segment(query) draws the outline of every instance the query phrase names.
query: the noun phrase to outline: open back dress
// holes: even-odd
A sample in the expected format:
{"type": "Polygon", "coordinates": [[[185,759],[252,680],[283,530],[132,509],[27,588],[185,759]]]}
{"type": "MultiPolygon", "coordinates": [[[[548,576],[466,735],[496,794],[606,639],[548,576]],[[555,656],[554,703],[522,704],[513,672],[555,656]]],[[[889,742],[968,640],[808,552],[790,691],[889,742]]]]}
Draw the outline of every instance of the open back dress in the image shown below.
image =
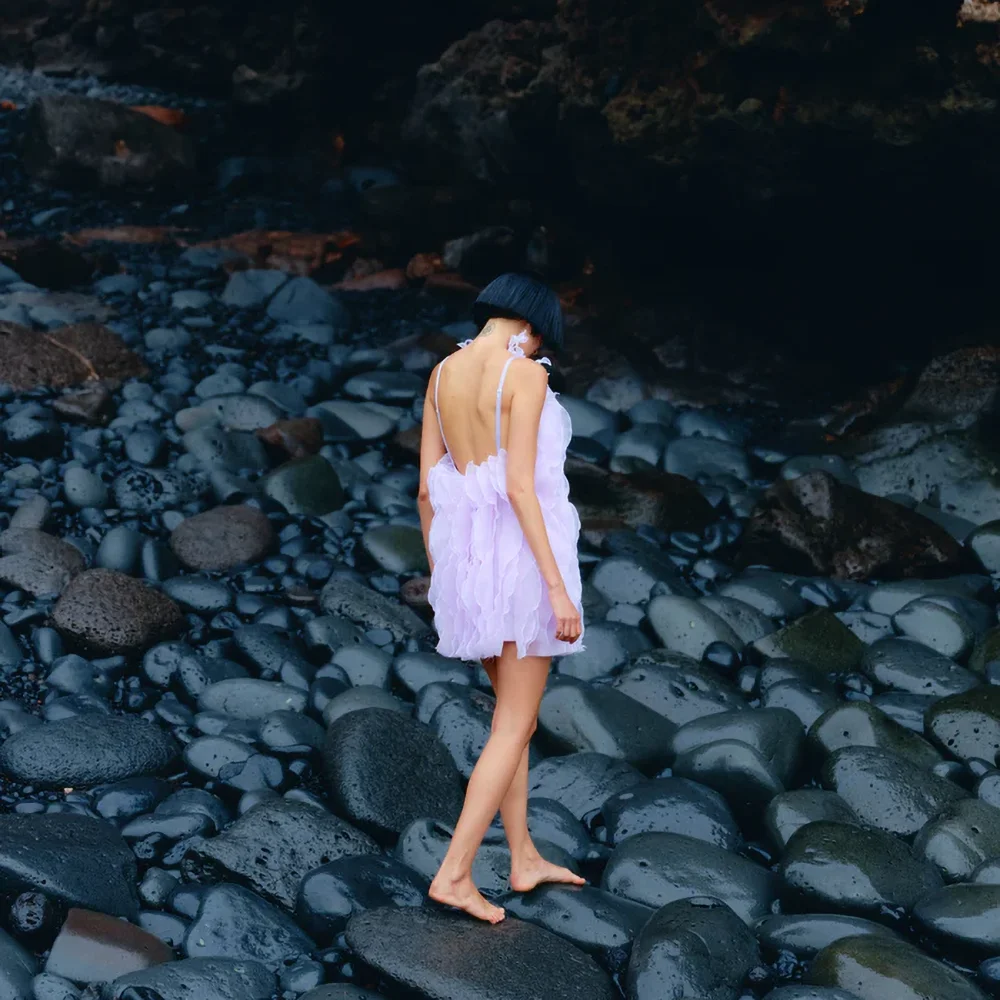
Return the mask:
{"type": "MultiPolygon", "coordinates": [[[[582,635],[572,643],[555,639],[556,623],[546,585],[509,500],[506,485],[506,452],[501,443],[501,408],[505,378],[514,358],[524,354],[515,343],[502,370],[496,392],[495,430],[496,452],[479,463],[469,461],[463,473],[456,467],[446,441],[438,404],[439,379],[446,360],[439,365],[433,399],[445,453],[429,472],[427,482],[433,514],[428,540],[433,566],[428,596],[439,638],[436,650],[446,657],[476,660],[500,655],[504,641],[516,642],[518,658],[572,654],[583,649],[582,635]]],[[[539,425],[535,471],[535,488],[552,549],[569,596],[582,615],[581,594],[582,588],[577,549],[581,521],[571,501],[564,466],[571,435],[571,418],[548,386],[539,425]]]]}

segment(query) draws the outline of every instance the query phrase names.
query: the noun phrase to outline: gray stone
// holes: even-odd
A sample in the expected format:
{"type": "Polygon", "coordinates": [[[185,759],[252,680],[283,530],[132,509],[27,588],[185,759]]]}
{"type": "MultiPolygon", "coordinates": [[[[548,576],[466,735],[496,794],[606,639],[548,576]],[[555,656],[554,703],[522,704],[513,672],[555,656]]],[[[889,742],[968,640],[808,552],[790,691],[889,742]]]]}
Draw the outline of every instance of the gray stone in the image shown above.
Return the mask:
{"type": "Polygon", "coordinates": [[[681,475],[691,479],[720,475],[729,475],[748,483],[751,477],[748,458],[743,448],[730,442],[698,436],[676,438],[668,445],[664,460],[664,467],[668,472],[681,475]]]}
{"type": "Polygon", "coordinates": [[[870,746],[894,752],[925,768],[931,768],[941,760],[940,754],[924,739],[903,727],[868,702],[853,701],[828,711],[810,727],[807,739],[813,750],[826,755],[846,746],[870,746]]]}
{"type": "Polygon", "coordinates": [[[529,797],[548,798],[557,801],[578,819],[599,808],[610,796],[645,782],[643,775],[623,761],[594,752],[584,751],[544,760],[529,770],[529,797]]]}
{"type": "Polygon", "coordinates": [[[848,804],[837,793],[819,789],[805,788],[781,792],[770,801],[765,816],[765,825],[772,844],[782,851],[796,831],[810,823],[824,820],[845,824],[857,824],[857,818],[848,804]]]}
{"type": "Polygon", "coordinates": [[[845,937],[868,935],[887,937],[895,937],[894,932],[884,925],[857,917],[835,914],[766,915],[758,924],[755,930],[763,950],[773,953],[789,952],[801,959],[808,959],[830,944],[845,937]]]}
{"type": "Polygon", "coordinates": [[[201,710],[220,712],[238,719],[247,720],[259,719],[275,711],[286,710],[301,712],[305,710],[308,698],[305,691],[287,684],[253,678],[232,678],[218,681],[205,688],[198,697],[198,706],[201,710]]]}
{"type": "Polygon", "coordinates": [[[786,657],[811,663],[826,673],[846,673],[856,668],[864,651],[864,643],[830,611],[824,608],[818,608],[781,629],[754,642],[754,648],[765,657],[786,657]]]}
{"type": "Polygon", "coordinates": [[[70,503],[79,508],[88,507],[103,507],[107,505],[109,493],[108,489],[98,475],[92,471],[79,466],[70,466],[65,471],[63,477],[63,487],[66,498],[70,503]]]}
{"type": "Polygon", "coordinates": [[[972,671],[964,669],[948,657],[911,638],[892,637],[878,640],[863,652],[861,668],[870,678],[884,687],[899,691],[943,697],[962,692],[978,685],[979,679],[972,671]]]}
{"type": "Polygon", "coordinates": [[[739,650],[743,644],[736,632],[718,615],[699,602],[685,597],[670,595],[661,595],[650,600],[647,611],[649,623],[665,648],[700,660],[706,648],[713,642],[724,642],[739,650]]]}
{"type": "Polygon", "coordinates": [[[34,528],[12,527],[0,534],[0,580],[37,596],[48,596],[61,593],[72,578],[85,569],[86,561],[81,551],[75,545],[34,528]]]}
{"type": "Polygon", "coordinates": [[[988,859],[1000,856],[1000,810],[977,799],[965,799],[953,803],[946,808],[918,834],[914,842],[914,851],[936,865],[948,881],[967,879],[977,867],[988,859]]]}
{"type": "Polygon", "coordinates": [[[227,570],[240,565],[258,562],[274,546],[275,534],[268,517],[259,509],[243,505],[218,507],[184,520],[171,532],[170,543],[171,547],[180,560],[191,569],[211,571],[227,570]]]}
{"type": "Polygon", "coordinates": [[[308,277],[294,277],[282,285],[267,305],[267,315],[280,323],[301,324],[322,323],[344,328],[349,324],[349,315],[346,308],[340,300],[308,277]]]}
{"type": "Polygon", "coordinates": [[[1000,886],[987,884],[955,884],[946,886],[923,897],[913,909],[913,918],[918,928],[949,956],[960,956],[977,961],[1000,954],[1000,886]]]}
{"type": "Polygon", "coordinates": [[[37,971],[37,963],[34,957],[5,932],[0,929],[0,1000],[33,1000],[32,981],[37,971]]]}
{"type": "Polygon", "coordinates": [[[320,606],[325,613],[340,615],[368,629],[387,629],[397,643],[409,638],[423,636],[428,630],[428,625],[411,609],[380,594],[363,584],[344,577],[335,577],[326,584],[320,595],[320,606]]]}
{"type": "Polygon", "coordinates": [[[341,508],[345,500],[343,488],[335,470],[324,458],[318,455],[312,455],[287,462],[267,475],[263,482],[263,492],[277,502],[290,514],[313,516],[320,516],[341,508]]]}
{"type": "Polygon", "coordinates": [[[384,570],[399,575],[414,572],[428,573],[428,564],[421,530],[416,527],[393,524],[384,524],[369,529],[361,536],[361,543],[368,556],[384,570]]]}
{"type": "Polygon", "coordinates": [[[265,269],[237,271],[231,275],[221,296],[223,304],[237,308],[251,308],[262,305],[266,301],[289,279],[282,271],[265,269]]]}
{"type": "Polygon", "coordinates": [[[100,1000],[122,1000],[127,991],[134,990],[133,996],[144,996],[144,991],[149,991],[161,1000],[270,1000],[277,987],[277,974],[255,960],[225,958],[196,958],[172,962],[124,975],[103,987],[100,1000]]]}
{"type": "Polygon", "coordinates": [[[944,698],[933,704],[927,712],[925,723],[926,730],[933,741],[952,755],[964,760],[980,759],[992,762],[1000,751],[1000,687],[990,684],[944,698]]]}

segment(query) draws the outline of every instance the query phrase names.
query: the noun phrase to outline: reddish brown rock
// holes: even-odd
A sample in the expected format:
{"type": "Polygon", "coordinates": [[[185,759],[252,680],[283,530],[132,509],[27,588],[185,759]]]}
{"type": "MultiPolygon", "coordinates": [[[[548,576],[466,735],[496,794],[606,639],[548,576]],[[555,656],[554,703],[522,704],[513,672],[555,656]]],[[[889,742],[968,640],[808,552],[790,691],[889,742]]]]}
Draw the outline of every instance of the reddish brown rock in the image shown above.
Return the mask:
{"type": "Polygon", "coordinates": [[[317,453],[323,445],[323,424],[316,418],[306,417],[278,421],[265,428],[261,428],[256,431],[257,436],[266,443],[279,449],[292,458],[300,458],[317,453]]]}
{"type": "Polygon", "coordinates": [[[740,566],[762,563],[787,572],[827,575],[851,580],[943,576],[973,570],[970,554],[944,529],[916,512],[838,481],[826,472],[816,471],[795,479],[778,482],[768,489],[751,516],[738,556],[740,566]]]}
{"type": "Polygon", "coordinates": [[[143,377],[149,370],[140,357],[125,346],[116,333],[95,322],[62,327],[47,333],[40,333],[14,323],[0,321],[0,381],[18,389],[30,389],[39,387],[60,388],[96,380],[116,383],[128,378],[143,377]]]}
{"type": "Polygon", "coordinates": [[[174,960],[173,950],[157,937],[126,921],[99,913],[71,907],[64,924],[52,947],[45,968],[46,973],[63,977],[77,983],[109,982],[122,975],[174,960]]]}
{"type": "Polygon", "coordinates": [[[275,541],[274,531],[268,516],[257,508],[241,505],[217,507],[182,521],[171,534],[170,545],[177,556],[188,568],[205,571],[223,571],[239,565],[255,563],[270,551],[275,541]]]}

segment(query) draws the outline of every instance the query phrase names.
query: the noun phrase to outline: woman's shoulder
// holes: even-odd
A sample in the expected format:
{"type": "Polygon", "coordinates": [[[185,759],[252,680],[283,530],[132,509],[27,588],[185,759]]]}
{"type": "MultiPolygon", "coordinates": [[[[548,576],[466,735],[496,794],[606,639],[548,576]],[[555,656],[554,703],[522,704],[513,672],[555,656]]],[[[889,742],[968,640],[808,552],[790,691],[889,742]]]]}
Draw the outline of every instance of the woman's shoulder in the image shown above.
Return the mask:
{"type": "Polygon", "coordinates": [[[516,386],[529,390],[536,389],[544,390],[548,383],[548,372],[544,364],[527,357],[515,357],[511,365],[509,374],[514,377],[516,386]]]}

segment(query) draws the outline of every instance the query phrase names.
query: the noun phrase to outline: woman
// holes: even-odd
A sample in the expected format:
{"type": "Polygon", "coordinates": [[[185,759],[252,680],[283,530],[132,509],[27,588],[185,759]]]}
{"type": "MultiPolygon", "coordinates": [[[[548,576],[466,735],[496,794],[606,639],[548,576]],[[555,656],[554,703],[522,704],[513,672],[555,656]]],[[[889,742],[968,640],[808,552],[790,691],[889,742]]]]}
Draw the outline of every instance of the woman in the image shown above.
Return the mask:
{"type": "Polygon", "coordinates": [[[439,637],[438,651],[447,657],[481,660],[497,697],[490,735],[469,781],[464,806],[446,855],[429,889],[430,897],[495,924],[505,916],[503,908],[490,904],[478,891],[470,874],[475,854],[499,807],[511,853],[511,887],[524,892],[545,881],[581,884],[586,880],[542,859],[527,828],[528,751],[552,657],[582,651],[581,584],[577,554],[580,519],[569,499],[564,464],[571,433],[570,418],[547,385],[546,358],[531,360],[541,347],[560,348],[564,323],[558,299],[549,288],[529,277],[510,274],[497,278],[481,292],[473,309],[481,333],[439,364],[431,375],[424,406],[419,509],[431,573],[429,596],[439,637]]]}

